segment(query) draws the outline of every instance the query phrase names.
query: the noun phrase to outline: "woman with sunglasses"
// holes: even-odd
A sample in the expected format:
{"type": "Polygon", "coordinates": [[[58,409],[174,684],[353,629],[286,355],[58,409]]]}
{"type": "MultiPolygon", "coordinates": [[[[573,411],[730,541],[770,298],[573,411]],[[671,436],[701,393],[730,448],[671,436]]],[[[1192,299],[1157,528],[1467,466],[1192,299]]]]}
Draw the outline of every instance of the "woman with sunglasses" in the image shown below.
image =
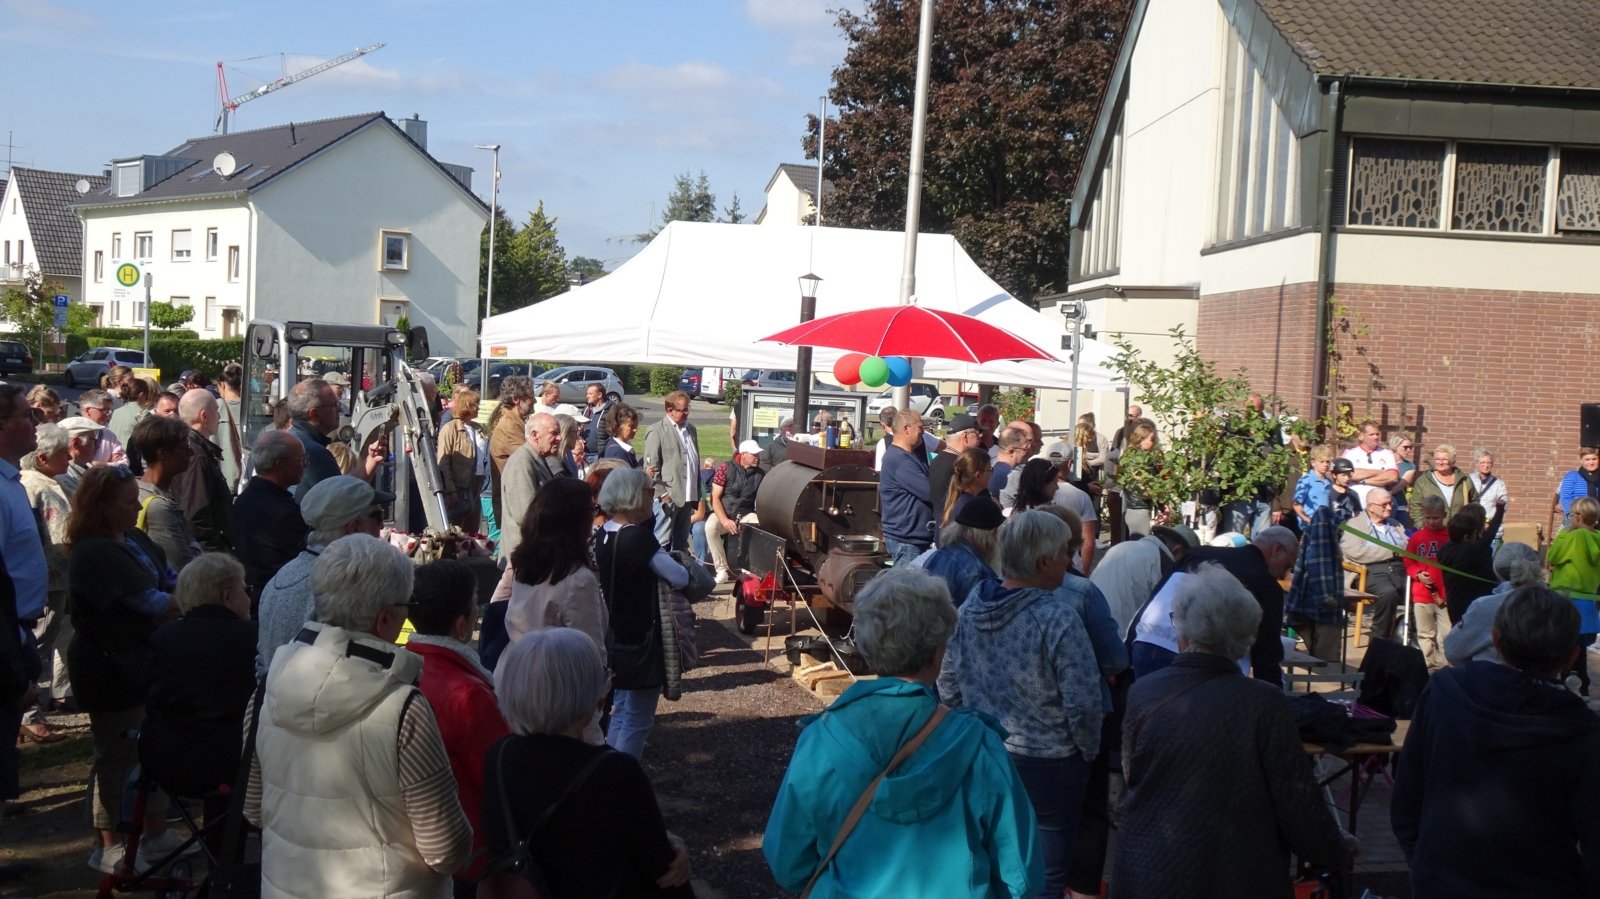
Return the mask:
{"type": "Polygon", "coordinates": [[[1412,438],[1401,431],[1389,438],[1389,447],[1394,453],[1398,462],[1398,479],[1395,485],[1390,488],[1394,505],[1390,517],[1409,531],[1411,527],[1406,496],[1416,479],[1419,470],[1414,461],[1414,442],[1412,438]]]}
{"type": "MultiPolygon", "coordinates": [[[[91,819],[98,838],[88,862],[89,868],[109,874],[121,866],[124,852],[117,834],[125,783],[136,756],[136,742],[126,735],[142,723],[152,655],[151,636],[159,623],[179,616],[171,595],[176,585],[176,572],[168,565],[164,551],[134,525],[140,513],[140,485],[126,468],[108,467],[87,472],[74,496],[67,535],[69,606],[75,632],[67,651],[68,670],[78,704],[89,714],[93,745],[89,792],[91,819]]],[[[147,803],[141,852],[158,859],[177,845],[176,835],[164,837],[166,798],[157,794],[147,803]]]]}

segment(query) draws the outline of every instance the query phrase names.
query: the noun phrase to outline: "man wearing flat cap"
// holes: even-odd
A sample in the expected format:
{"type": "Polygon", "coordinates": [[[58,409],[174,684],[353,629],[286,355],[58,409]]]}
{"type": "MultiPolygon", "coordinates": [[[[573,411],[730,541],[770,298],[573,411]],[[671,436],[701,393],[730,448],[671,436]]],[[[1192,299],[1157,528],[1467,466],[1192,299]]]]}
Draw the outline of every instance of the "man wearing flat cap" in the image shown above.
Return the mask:
{"type": "Polygon", "coordinates": [[[330,543],[349,534],[361,533],[378,536],[382,520],[382,507],[394,501],[394,495],[377,491],[366,481],[346,475],[337,475],[320,481],[300,497],[301,516],[310,530],[305,550],[278,571],[260,592],[257,673],[264,677],[276,650],[290,642],[313,615],[314,601],[311,586],[311,572],[316,561],[330,543]]]}
{"type": "Polygon", "coordinates": [[[977,420],[972,414],[958,413],[951,420],[944,438],[944,448],[929,462],[929,497],[936,519],[941,519],[956,461],[966,449],[980,447],[980,434],[977,420]]]}
{"type": "MultiPolygon", "coordinates": [[[[953,600],[958,608],[978,585],[1000,579],[996,571],[997,530],[1005,519],[997,503],[985,493],[964,504],[939,534],[940,547],[924,558],[921,567],[947,582],[953,600]]],[[[976,433],[972,444],[976,448],[976,433]]]]}

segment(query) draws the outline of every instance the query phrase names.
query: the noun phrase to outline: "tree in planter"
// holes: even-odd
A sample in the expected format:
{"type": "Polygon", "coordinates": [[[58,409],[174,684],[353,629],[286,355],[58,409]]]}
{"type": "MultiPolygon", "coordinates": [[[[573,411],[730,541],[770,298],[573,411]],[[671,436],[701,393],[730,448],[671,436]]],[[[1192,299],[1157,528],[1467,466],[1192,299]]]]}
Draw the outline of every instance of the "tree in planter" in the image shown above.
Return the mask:
{"type": "Polygon", "coordinates": [[[179,328],[194,319],[194,310],[192,306],[186,305],[179,305],[164,301],[151,301],[150,306],[150,323],[153,327],[165,330],[170,330],[179,328]]]}
{"type": "Polygon", "coordinates": [[[1214,363],[1202,358],[1180,326],[1170,330],[1178,350],[1172,363],[1160,364],[1142,357],[1127,341],[1119,340],[1112,366],[1128,384],[1149,416],[1164,426],[1163,436],[1155,449],[1148,451],[1129,446],[1118,463],[1117,481],[1126,489],[1151,498],[1153,508],[1179,509],[1184,502],[1194,502],[1197,509],[1252,499],[1262,485],[1283,485],[1297,473],[1294,453],[1280,438],[1284,429],[1309,440],[1312,428],[1270,397],[1267,406],[1281,410],[1274,420],[1246,413],[1248,397],[1252,392],[1242,369],[1229,376],[1218,372],[1214,363]]]}

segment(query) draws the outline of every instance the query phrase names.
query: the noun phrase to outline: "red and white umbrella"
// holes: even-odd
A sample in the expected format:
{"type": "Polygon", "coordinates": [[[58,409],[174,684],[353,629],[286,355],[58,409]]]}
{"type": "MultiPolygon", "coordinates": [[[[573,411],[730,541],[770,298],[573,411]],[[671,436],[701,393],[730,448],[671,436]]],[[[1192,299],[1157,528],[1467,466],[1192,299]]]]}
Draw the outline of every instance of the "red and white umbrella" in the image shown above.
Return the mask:
{"type": "Polygon", "coordinates": [[[882,357],[897,356],[946,359],[976,364],[1007,360],[1055,360],[1056,356],[1024,339],[974,317],[955,312],[922,308],[914,303],[845,312],[801,324],[760,339],[798,346],[824,347],[882,357]]]}

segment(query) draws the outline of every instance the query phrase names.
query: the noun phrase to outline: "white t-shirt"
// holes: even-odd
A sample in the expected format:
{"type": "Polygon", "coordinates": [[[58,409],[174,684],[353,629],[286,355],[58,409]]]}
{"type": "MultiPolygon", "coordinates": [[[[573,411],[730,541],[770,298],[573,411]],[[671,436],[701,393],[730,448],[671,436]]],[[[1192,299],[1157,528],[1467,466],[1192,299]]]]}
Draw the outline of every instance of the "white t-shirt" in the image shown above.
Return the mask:
{"type": "MultiPolygon", "coordinates": [[[[1356,469],[1398,470],[1398,462],[1392,450],[1381,446],[1370,453],[1361,446],[1357,446],[1345,451],[1342,457],[1350,461],[1356,469]]],[[[1365,508],[1367,495],[1374,486],[1352,483],[1351,490],[1355,492],[1363,509],[1365,508]]]]}
{"type": "Polygon", "coordinates": [[[1096,507],[1092,498],[1089,494],[1066,481],[1058,481],[1058,489],[1052,502],[1057,505],[1067,509],[1077,514],[1081,522],[1098,522],[1096,507]]]}

